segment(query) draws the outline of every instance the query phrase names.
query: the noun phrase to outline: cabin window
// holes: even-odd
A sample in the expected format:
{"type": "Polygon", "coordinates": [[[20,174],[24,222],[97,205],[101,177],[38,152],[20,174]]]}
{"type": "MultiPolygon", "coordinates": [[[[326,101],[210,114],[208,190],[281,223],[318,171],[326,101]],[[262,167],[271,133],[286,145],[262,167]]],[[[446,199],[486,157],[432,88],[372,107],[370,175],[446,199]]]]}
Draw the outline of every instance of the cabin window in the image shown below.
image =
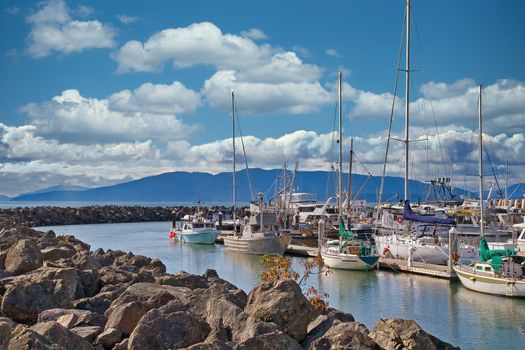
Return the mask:
{"type": "Polygon", "coordinates": [[[193,226],[195,228],[200,228],[204,227],[204,224],[198,223],[194,223],[193,226]]]}
{"type": "Polygon", "coordinates": [[[476,270],[478,270],[482,271],[483,269],[483,267],[481,266],[476,266],[476,270]]]}
{"type": "Polygon", "coordinates": [[[485,271],[488,272],[492,272],[492,268],[487,266],[486,268],[485,266],[485,271]]]}

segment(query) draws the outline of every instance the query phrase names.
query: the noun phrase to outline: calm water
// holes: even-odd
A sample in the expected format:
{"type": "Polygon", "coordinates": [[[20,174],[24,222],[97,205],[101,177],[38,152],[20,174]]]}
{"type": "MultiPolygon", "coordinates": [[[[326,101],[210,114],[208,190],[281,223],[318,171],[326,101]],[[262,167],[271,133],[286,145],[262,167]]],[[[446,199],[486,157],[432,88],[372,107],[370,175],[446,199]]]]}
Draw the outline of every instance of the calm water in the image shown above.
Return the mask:
{"type": "MultiPolygon", "coordinates": [[[[525,301],[481,294],[467,290],[458,283],[428,277],[379,271],[370,273],[334,270],[328,277],[322,274],[310,276],[305,287],[313,286],[330,295],[328,301],[331,306],[353,314],[355,318],[371,329],[379,318],[396,317],[415,319],[423,329],[444,340],[465,349],[496,349],[525,348],[525,301]]],[[[91,245],[92,249],[118,249],[161,259],[171,274],[182,270],[195,274],[202,274],[208,267],[217,270],[220,276],[248,292],[259,282],[259,275],[263,270],[256,257],[224,251],[222,246],[201,246],[177,243],[168,239],[169,222],[80,225],[45,227],[40,230],[52,229],[58,234],[72,234],[91,245]]],[[[299,258],[293,258],[294,269],[300,272],[299,258]]]]}

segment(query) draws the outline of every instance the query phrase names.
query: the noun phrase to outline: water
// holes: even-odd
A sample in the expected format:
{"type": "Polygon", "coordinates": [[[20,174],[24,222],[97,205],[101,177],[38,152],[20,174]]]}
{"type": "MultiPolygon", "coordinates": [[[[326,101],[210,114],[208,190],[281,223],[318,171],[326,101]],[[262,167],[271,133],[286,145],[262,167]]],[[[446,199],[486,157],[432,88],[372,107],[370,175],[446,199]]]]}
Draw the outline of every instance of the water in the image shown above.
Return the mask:
{"type": "MultiPolygon", "coordinates": [[[[370,273],[334,270],[330,275],[319,274],[313,275],[307,280],[305,287],[313,286],[321,291],[329,294],[328,303],[333,307],[353,314],[356,319],[371,329],[379,318],[396,317],[416,320],[421,327],[432,334],[463,349],[525,348],[525,300],[486,295],[467,290],[459,283],[429,277],[380,271],[370,273]]],[[[225,251],[222,246],[200,246],[173,242],[167,238],[171,222],[78,225],[46,227],[40,230],[52,229],[58,234],[72,234],[91,245],[91,249],[118,249],[161,259],[171,274],[182,270],[195,274],[201,274],[208,268],[216,269],[220,276],[248,292],[259,282],[259,275],[264,270],[258,262],[258,257],[225,251]]],[[[293,269],[301,272],[300,258],[293,257],[293,269]]]]}

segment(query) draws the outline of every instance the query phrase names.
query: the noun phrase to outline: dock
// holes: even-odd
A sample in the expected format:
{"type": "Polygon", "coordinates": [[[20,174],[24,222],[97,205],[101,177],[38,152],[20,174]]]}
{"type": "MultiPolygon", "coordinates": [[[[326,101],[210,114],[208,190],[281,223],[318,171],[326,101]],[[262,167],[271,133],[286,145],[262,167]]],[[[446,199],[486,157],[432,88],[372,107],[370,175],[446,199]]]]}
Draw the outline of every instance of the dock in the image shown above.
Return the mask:
{"type": "Polygon", "coordinates": [[[296,256],[311,257],[317,257],[319,254],[319,250],[317,247],[313,247],[304,245],[289,244],[285,250],[285,254],[296,256]]]}
{"type": "Polygon", "coordinates": [[[381,257],[379,260],[379,268],[385,270],[423,275],[440,278],[447,279],[456,279],[457,275],[453,271],[452,273],[448,271],[448,266],[431,264],[424,263],[418,262],[412,262],[409,267],[408,261],[401,259],[394,259],[381,257]]]}

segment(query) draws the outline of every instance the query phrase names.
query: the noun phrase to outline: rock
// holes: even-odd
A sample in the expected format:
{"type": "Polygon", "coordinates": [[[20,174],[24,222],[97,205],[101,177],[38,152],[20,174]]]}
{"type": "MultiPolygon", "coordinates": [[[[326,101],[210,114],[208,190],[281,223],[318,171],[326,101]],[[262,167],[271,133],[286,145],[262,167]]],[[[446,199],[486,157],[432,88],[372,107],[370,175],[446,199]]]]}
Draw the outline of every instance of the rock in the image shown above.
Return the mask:
{"type": "Polygon", "coordinates": [[[95,258],[95,256],[86,251],[84,251],[77,253],[73,258],[73,263],[78,269],[83,270],[97,270],[101,268],[103,266],[99,260],[95,258]]]}
{"type": "Polygon", "coordinates": [[[91,311],[100,314],[104,314],[111,304],[111,300],[97,296],[92,297],[80,299],[73,302],[73,304],[75,309],[91,311]]]}
{"type": "Polygon", "coordinates": [[[68,289],[63,280],[25,280],[10,286],[6,291],[2,300],[1,309],[4,314],[16,321],[23,322],[36,322],[39,313],[45,310],[53,308],[71,308],[72,304],[68,289]]]}
{"type": "Polygon", "coordinates": [[[340,322],[329,328],[322,336],[321,336],[303,348],[310,350],[340,350],[349,349],[372,350],[378,350],[382,349],[368,336],[368,329],[363,325],[357,322],[340,322]]]}
{"type": "Polygon", "coordinates": [[[210,326],[206,323],[189,312],[184,310],[184,306],[177,301],[173,301],[158,309],[150,310],[139,322],[130,337],[128,345],[128,350],[168,349],[187,347],[194,344],[202,342],[206,338],[210,331],[210,326]]]}
{"type": "MultiPolygon", "coordinates": [[[[308,325],[308,333],[307,337],[301,344],[304,348],[308,349],[308,348],[312,342],[321,337],[333,326],[342,322],[353,322],[354,318],[352,315],[344,313],[334,309],[330,309],[326,315],[320,315],[313,321],[308,325]]],[[[367,335],[369,330],[366,330],[367,335]]]]}
{"type": "Polygon", "coordinates": [[[134,273],[122,270],[107,266],[105,266],[98,270],[100,276],[100,280],[101,286],[120,284],[125,284],[130,282],[137,276],[134,273]]]}
{"type": "Polygon", "coordinates": [[[90,343],[93,343],[97,337],[103,330],[103,328],[99,326],[78,326],[80,327],[75,327],[70,329],[70,331],[74,333],[90,343]]]}
{"type": "Polygon", "coordinates": [[[144,305],[140,302],[136,301],[117,306],[108,313],[108,320],[105,326],[105,330],[112,328],[116,329],[126,336],[129,336],[133,331],[133,330],[146,311],[144,305]]]}
{"type": "Polygon", "coordinates": [[[97,345],[102,345],[104,349],[112,349],[115,344],[119,343],[122,339],[123,335],[118,329],[113,328],[108,328],[97,337],[94,344],[97,345]]]}
{"type": "Polygon", "coordinates": [[[76,253],[75,250],[64,246],[60,246],[62,247],[49,247],[41,250],[42,255],[44,260],[55,261],[59,260],[60,259],[66,259],[70,258],[76,253]]]}
{"type": "Polygon", "coordinates": [[[28,329],[21,325],[17,325],[12,331],[11,338],[9,341],[8,349],[11,350],[65,350],[65,348],[57,344],[54,344],[49,340],[43,336],[32,330],[28,329]]]}
{"type": "Polygon", "coordinates": [[[38,323],[31,327],[30,329],[34,331],[48,339],[52,342],[58,344],[66,349],[77,350],[90,350],[94,348],[90,343],[68,329],[53,321],[44,322],[38,323]]]}
{"type": "Polygon", "coordinates": [[[107,321],[106,316],[94,312],[83,310],[54,308],[46,310],[40,313],[38,317],[38,322],[55,321],[59,323],[66,328],[70,328],[82,326],[95,326],[104,327],[107,321]]]}
{"type": "Polygon", "coordinates": [[[270,282],[264,283],[254,288],[248,295],[248,301],[244,311],[259,321],[272,322],[278,325],[282,331],[298,341],[302,341],[306,337],[308,324],[310,323],[315,312],[309,302],[302,293],[301,289],[295,281],[291,280],[284,280],[276,283],[270,282]]]}
{"type": "Polygon", "coordinates": [[[121,343],[116,344],[113,348],[113,350],[127,350],[128,348],[128,338],[125,339],[120,342],[121,343]]]}
{"type": "Polygon", "coordinates": [[[388,350],[401,349],[408,349],[421,350],[425,349],[432,350],[450,350],[458,348],[435,337],[421,329],[419,325],[414,320],[394,319],[380,319],[373,328],[369,335],[381,348],[388,350]]]}
{"type": "Polygon", "coordinates": [[[12,275],[12,274],[2,269],[0,269],[0,280],[4,278],[11,277],[12,275]]]}
{"type": "Polygon", "coordinates": [[[157,283],[164,285],[169,285],[179,287],[186,287],[192,289],[205,288],[209,287],[206,278],[197,275],[193,275],[183,271],[181,271],[174,275],[166,275],[161,277],[157,279],[157,283]]]}
{"type": "Polygon", "coordinates": [[[280,332],[279,326],[272,322],[265,322],[255,318],[248,314],[244,312],[239,314],[236,320],[235,324],[233,328],[233,340],[237,342],[243,342],[249,339],[262,335],[276,332],[280,332]]]}
{"type": "Polygon", "coordinates": [[[99,282],[100,276],[97,270],[93,269],[86,269],[80,270],[78,272],[79,283],[77,284],[76,299],[86,297],[91,297],[95,295],[99,292],[100,288],[100,284],[99,282]]]}
{"type": "Polygon", "coordinates": [[[74,300],[78,289],[79,288],[80,282],[77,269],[73,268],[59,268],[47,267],[43,267],[34,272],[39,274],[39,279],[46,280],[62,280],[67,288],[69,300],[74,300]]]}
{"type": "Polygon", "coordinates": [[[65,235],[61,236],[58,236],[57,239],[58,243],[62,245],[68,245],[73,247],[77,252],[88,251],[90,250],[90,245],[84,242],[83,242],[71,235],[65,235]]]}
{"type": "Polygon", "coordinates": [[[209,342],[205,341],[207,342],[198,343],[183,349],[188,350],[232,350],[233,348],[229,345],[226,343],[222,341],[217,341],[209,342]]]}
{"type": "Polygon", "coordinates": [[[5,262],[7,255],[8,252],[6,251],[1,251],[0,249],[0,270],[5,270],[5,262]]]}
{"type": "Polygon", "coordinates": [[[0,350],[6,350],[9,343],[9,341],[11,337],[11,331],[14,327],[15,325],[13,321],[8,318],[0,317],[0,350]]]}
{"type": "Polygon", "coordinates": [[[233,350],[265,350],[269,349],[276,350],[302,350],[302,348],[296,340],[285,334],[281,332],[272,332],[274,333],[269,333],[250,338],[234,346],[233,350]]]}
{"type": "Polygon", "coordinates": [[[33,241],[25,239],[19,241],[16,245],[11,247],[8,251],[5,262],[5,270],[17,276],[36,269],[42,265],[43,261],[43,256],[38,247],[33,241]]]}

